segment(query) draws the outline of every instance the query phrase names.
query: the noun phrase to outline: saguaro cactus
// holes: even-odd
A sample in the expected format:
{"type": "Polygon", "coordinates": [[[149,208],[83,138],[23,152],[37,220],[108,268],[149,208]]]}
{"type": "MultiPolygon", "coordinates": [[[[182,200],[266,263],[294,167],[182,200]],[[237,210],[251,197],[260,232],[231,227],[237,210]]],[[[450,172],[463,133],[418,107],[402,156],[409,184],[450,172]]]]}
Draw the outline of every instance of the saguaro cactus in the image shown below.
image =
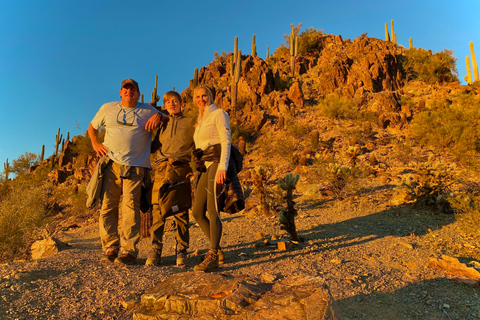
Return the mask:
{"type": "Polygon", "coordinates": [[[269,58],[269,46],[267,46],[266,60],[270,59],[269,58]]]}
{"type": "Polygon", "coordinates": [[[291,73],[292,77],[294,77],[295,71],[295,60],[298,50],[298,38],[295,34],[294,29],[294,24],[291,25],[292,28],[290,36],[290,42],[289,40],[291,59],[291,73]]]}
{"type": "Polygon", "coordinates": [[[232,110],[233,114],[235,114],[237,106],[237,96],[238,82],[240,77],[241,71],[241,61],[242,59],[241,54],[241,50],[237,50],[237,55],[235,59],[234,74],[232,77],[231,83],[232,89],[231,88],[232,98],[231,96],[232,104],[232,110]]]}
{"type": "Polygon", "coordinates": [[[409,49],[413,49],[413,41],[411,37],[409,39],[409,49]]]}
{"type": "Polygon", "coordinates": [[[145,95],[141,94],[141,103],[144,103],[144,96],[145,95]]]}
{"type": "Polygon", "coordinates": [[[385,23],[385,41],[390,41],[390,38],[388,30],[388,23],[385,23]]]}
{"type": "Polygon", "coordinates": [[[4,162],[4,169],[5,181],[9,181],[10,165],[7,157],[5,164],[4,162]]]}
{"type": "Polygon", "coordinates": [[[40,164],[44,161],[45,147],[45,145],[42,145],[42,150],[40,156],[40,164]]]}
{"type": "Polygon", "coordinates": [[[475,54],[474,50],[473,43],[472,41],[469,42],[472,61],[473,72],[474,82],[480,81],[479,76],[479,72],[475,54]]]}
{"type": "Polygon", "coordinates": [[[392,42],[396,44],[395,39],[394,25],[394,21],[392,18],[391,23],[391,32],[392,42]]]}
{"type": "Polygon", "coordinates": [[[472,83],[472,77],[470,61],[469,56],[466,56],[466,70],[467,74],[465,78],[465,81],[466,79],[468,85],[471,85],[472,83]]]}
{"type": "Polygon", "coordinates": [[[301,175],[297,173],[295,176],[291,173],[287,173],[284,179],[280,178],[278,182],[280,188],[286,191],[286,195],[284,198],[287,202],[287,208],[282,209],[279,214],[279,221],[282,229],[287,231],[291,235],[291,240],[298,243],[299,239],[296,231],[295,220],[295,216],[297,215],[297,211],[294,207],[295,202],[293,200],[293,191],[296,187],[297,182],[298,182],[301,175]]]}
{"type": "Polygon", "coordinates": [[[155,84],[154,88],[152,92],[152,96],[151,103],[152,106],[157,107],[157,103],[160,99],[160,98],[157,94],[158,74],[157,76],[156,74],[155,84]]]}
{"type": "Polygon", "coordinates": [[[195,68],[194,73],[193,84],[193,88],[195,88],[198,84],[198,68],[195,68]]]}
{"type": "Polygon", "coordinates": [[[233,55],[234,53],[233,57],[234,55],[234,63],[236,64],[237,55],[238,49],[238,39],[237,35],[234,39],[234,50],[233,55]]]}
{"type": "Polygon", "coordinates": [[[252,38],[252,57],[256,57],[256,45],[255,40],[256,38],[255,33],[252,38]]]}
{"type": "Polygon", "coordinates": [[[59,127],[58,132],[55,139],[55,155],[54,153],[55,157],[59,154],[58,153],[59,147],[63,137],[63,134],[60,134],[60,129],[59,127]]]}

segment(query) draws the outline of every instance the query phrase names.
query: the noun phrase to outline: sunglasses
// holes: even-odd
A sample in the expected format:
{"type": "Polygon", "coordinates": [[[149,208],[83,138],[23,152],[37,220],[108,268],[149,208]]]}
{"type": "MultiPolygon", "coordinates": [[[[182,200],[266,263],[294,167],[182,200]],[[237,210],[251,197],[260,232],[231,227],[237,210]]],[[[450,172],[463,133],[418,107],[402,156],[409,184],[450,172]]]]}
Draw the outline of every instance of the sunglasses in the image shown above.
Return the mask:
{"type": "Polygon", "coordinates": [[[135,110],[127,112],[126,110],[121,108],[118,113],[117,116],[117,123],[121,125],[129,126],[133,126],[133,125],[135,122],[136,114],[135,110]],[[131,122],[130,122],[127,120],[131,118],[131,122]],[[123,115],[121,116],[122,111],[123,111],[123,115]],[[120,117],[120,121],[119,119],[120,117]]]}

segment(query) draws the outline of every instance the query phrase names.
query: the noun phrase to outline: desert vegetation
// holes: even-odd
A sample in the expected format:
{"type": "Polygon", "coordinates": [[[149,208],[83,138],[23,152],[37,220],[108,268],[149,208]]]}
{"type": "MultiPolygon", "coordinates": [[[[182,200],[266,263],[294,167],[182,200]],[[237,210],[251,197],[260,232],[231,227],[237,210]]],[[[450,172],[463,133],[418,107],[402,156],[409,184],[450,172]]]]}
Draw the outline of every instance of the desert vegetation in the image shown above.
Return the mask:
{"type": "MultiPolygon", "coordinates": [[[[285,35],[285,41],[266,62],[258,56],[254,35],[252,41],[252,54],[242,56],[235,38],[233,53],[215,53],[212,64],[195,72],[189,87],[182,92],[187,115],[194,117],[196,112],[191,106],[191,92],[196,83],[205,83],[216,89],[216,104],[230,112],[233,141],[246,143],[248,164],[241,174],[243,186],[255,188],[252,197],[255,205],[247,209],[268,216],[280,214],[280,225],[286,226],[287,211],[295,216],[292,195],[297,184],[309,186],[315,196],[326,201],[348,202],[376,188],[391,188],[405,193],[404,202],[415,206],[421,214],[423,207],[429,207],[428,212],[455,214],[466,230],[471,230],[480,220],[480,196],[478,186],[480,139],[479,113],[480,105],[478,80],[466,86],[459,85],[453,52],[446,50],[436,53],[420,48],[403,48],[394,42],[368,38],[365,34],[354,40],[344,40],[339,36],[325,35],[323,31],[309,28],[301,32],[301,25],[292,25],[290,33],[285,35]],[[377,74],[351,81],[346,81],[362,63],[354,64],[367,55],[361,52],[374,42],[389,63],[383,74],[377,74]],[[320,55],[334,55],[330,63],[343,73],[329,74],[320,55]],[[280,197],[279,185],[290,194],[280,197]],[[291,184],[285,187],[285,178],[291,184]]],[[[56,151],[50,158],[28,152],[15,159],[5,161],[0,186],[0,260],[5,261],[27,257],[29,247],[34,240],[53,234],[62,228],[62,223],[70,218],[85,219],[92,216],[96,209],[85,209],[85,184],[95,163],[88,136],[84,135],[63,139],[60,130],[55,138],[56,151]]],[[[158,103],[155,86],[151,103],[158,103]]]]}

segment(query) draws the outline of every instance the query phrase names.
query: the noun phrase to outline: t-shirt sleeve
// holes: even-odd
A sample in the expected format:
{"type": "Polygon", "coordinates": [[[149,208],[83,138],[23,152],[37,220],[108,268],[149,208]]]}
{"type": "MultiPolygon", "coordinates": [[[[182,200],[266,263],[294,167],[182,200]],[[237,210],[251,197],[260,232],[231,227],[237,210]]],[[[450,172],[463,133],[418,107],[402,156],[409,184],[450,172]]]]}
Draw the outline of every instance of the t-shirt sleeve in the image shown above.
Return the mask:
{"type": "Polygon", "coordinates": [[[92,126],[95,130],[98,130],[100,127],[105,125],[106,106],[104,105],[102,105],[102,106],[99,110],[94,117],[91,122],[92,126]]]}

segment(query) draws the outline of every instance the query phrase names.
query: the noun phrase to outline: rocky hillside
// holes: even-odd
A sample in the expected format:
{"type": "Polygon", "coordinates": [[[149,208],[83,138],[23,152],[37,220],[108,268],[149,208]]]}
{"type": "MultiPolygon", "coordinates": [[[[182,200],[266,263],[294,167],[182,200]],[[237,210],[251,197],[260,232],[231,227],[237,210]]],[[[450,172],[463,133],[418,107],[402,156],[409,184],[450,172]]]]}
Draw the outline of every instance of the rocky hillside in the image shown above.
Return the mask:
{"type": "MultiPolygon", "coordinates": [[[[215,89],[215,103],[230,112],[234,142],[246,141],[244,169],[240,175],[247,199],[245,212],[224,217],[226,264],[220,271],[242,278],[246,274],[261,288],[281,288],[300,276],[326,284],[344,319],[474,319],[480,315],[477,288],[480,279],[469,279],[466,274],[451,274],[450,266],[475,272],[480,260],[480,238],[478,232],[480,199],[479,126],[480,89],[479,85],[463,86],[456,81],[419,81],[421,69],[410,68],[412,57],[425,59],[423,65],[432,66],[433,75],[443,72],[445,79],[452,79],[454,69],[440,68],[428,59],[435,54],[422,49],[408,50],[385,41],[362,36],[352,41],[336,36],[313,33],[314,40],[296,55],[293,75],[289,50],[282,46],[266,61],[250,55],[242,55],[241,72],[236,88],[231,53],[220,57],[199,71],[198,75],[182,93],[188,112],[194,112],[191,102],[194,82],[205,83],[215,89]],[[285,194],[277,183],[288,173],[301,174],[293,198],[298,215],[294,218],[301,243],[292,243],[278,215],[286,207],[285,194]],[[237,94],[235,110],[231,106],[235,90],[237,94]],[[453,277],[459,285],[447,280],[453,277]]],[[[95,264],[101,254],[94,223],[96,210],[87,211],[83,208],[85,183],[96,163],[87,137],[78,136],[66,142],[61,156],[46,161],[32,171],[32,175],[48,174],[40,194],[47,200],[39,205],[48,209],[48,225],[43,225],[47,234],[58,236],[74,247],[52,257],[9,263],[1,266],[0,315],[8,319],[34,317],[45,320],[55,313],[63,317],[100,319],[130,319],[136,311],[139,318],[147,313],[139,298],[162,280],[178,281],[180,271],[173,266],[173,233],[167,232],[166,266],[146,271],[143,266],[120,268],[95,264]],[[64,300],[43,299],[49,289],[64,300]]],[[[207,244],[201,232],[192,223],[192,245],[188,256],[193,265],[207,244]]],[[[288,294],[288,298],[268,301],[277,305],[288,300],[293,311],[303,304],[288,294]]],[[[145,238],[139,260],[145,260],[145,238]]],[[[29,244],[45,234],[25,239],[29,244]]],[[[213,294],[221,300],[226,295],[224,291],[213,294]]],[[[247,311],[259,307],[252,302],[247,311]]]]}

